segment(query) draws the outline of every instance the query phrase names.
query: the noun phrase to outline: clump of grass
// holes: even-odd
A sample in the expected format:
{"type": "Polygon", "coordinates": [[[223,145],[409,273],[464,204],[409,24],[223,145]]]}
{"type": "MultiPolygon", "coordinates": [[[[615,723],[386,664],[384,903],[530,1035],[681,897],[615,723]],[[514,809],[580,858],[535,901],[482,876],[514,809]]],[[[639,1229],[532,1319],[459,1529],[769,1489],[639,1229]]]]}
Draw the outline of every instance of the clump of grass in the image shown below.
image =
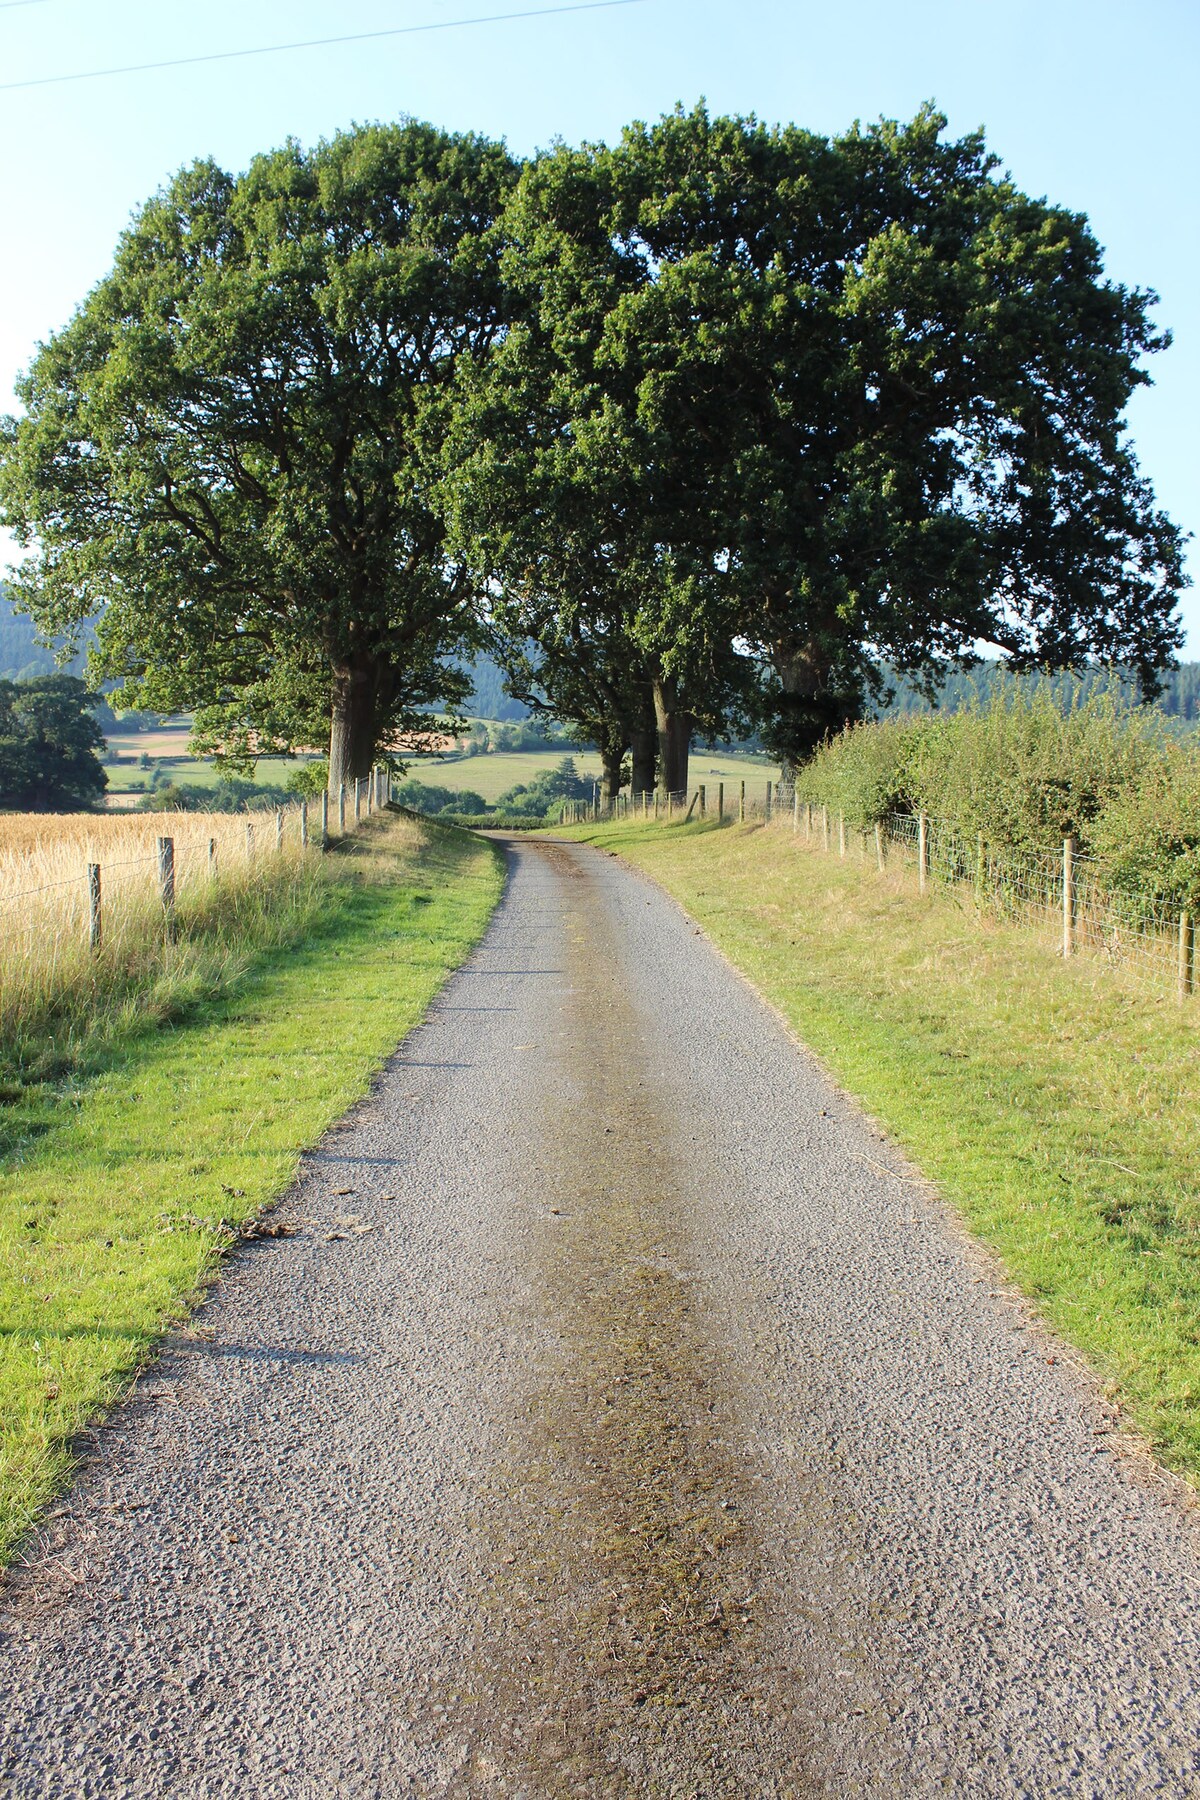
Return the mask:
{"type": "Polygon", "coordinates": [[[1056,1330],[1083,1353],[1165,1461],[1200,1483],[1200,1199],[1200,1144],[1194,1126],[1200,1047],[1193,1009],[1139,998],[1084,960],[1064,964],[1048,943],[936,891],[918,899],[907,879],[807,850],[789,835],[755,828],[582,827],[571,833],[620,851],[659,879],[911,1155],[971,1229],[995,1250],[1056,1330]]]}
{"type": "Polygon", "coordinates": [[[238,1225],[259,1215],[292,1181],[300,1154],[366,1090],[373,1071],[421,1016],[446,977],[478,940],[502,887],[502,865],[489,843],[380,816],[328,858],[311,908],[294,911],[290,937],[275,914],[275,938],[242,945],[237,981],[196,1000],[169,1033],[135,1013],[120,1040],[94,1052],[87,1076],[27,1097],[27,1129],[0,1162],[0,1564],[69,1470],[71,1436],[119,1393],[167,1323],[181,1316],[211,1274],[238,1225]]]}

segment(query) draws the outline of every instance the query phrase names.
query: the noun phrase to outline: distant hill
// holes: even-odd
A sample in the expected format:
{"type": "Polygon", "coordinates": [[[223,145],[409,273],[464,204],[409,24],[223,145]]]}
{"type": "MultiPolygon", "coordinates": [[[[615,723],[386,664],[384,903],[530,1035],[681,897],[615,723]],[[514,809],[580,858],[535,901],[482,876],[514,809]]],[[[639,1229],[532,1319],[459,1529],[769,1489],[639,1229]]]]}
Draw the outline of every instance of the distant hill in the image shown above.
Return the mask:
{"type": "MultiPolygon", "coordinates": [[[[1004,665],[995,661],[982,663],[971,672],[950,674],[939,692],[938,711],[954,713],[977,701],[985,703],[1005,676],[1004,665]]],[[[1200,662],[1186,662],[1165,673],[1163,693],[1154,704],[1164,715],[1193,723],[1200,720],[1200,662]]],[[[1093,691],[1111,686],[1111,675],[1097,668],[1077,675],[1065,674],[1049,677],[1052,688],[1063,704],[1086,700],[1093,691]]],[[[895,688],[895,700],[880,714],[886,718],[929,711],[929,704],[904,677],[889,675],[889,684],[895,688]]],[[[1122,685],[1122,691],[1132,700],[1135,691],[1131,682],[1122,685]]],[[[1045,677],[1031,676],[1029,682],[1040,681],[1045,677]]]]}
{"type": "MultiPolygon", "coordinates": [[[[54,672],[62,666],[57,663],[52,649],[44,647],[37,642],[34,626],[28,617],[13,608],[4,585],[0,583],[0,679],[20,680],[54,672]]],[[[83,673],[85,654],[81,653],[64,665],[66,672],[79,675],[83,673]]]]}
{"type": "Polygon", "coordinates": [[[529,708],[506,693],[503,672],[494,660],[481,653],[468,666],[473,676],[474,690],[465,707],[465,711],[471,716],[483,719],[507,722],[523,720],[529,716],[529,708]]]}

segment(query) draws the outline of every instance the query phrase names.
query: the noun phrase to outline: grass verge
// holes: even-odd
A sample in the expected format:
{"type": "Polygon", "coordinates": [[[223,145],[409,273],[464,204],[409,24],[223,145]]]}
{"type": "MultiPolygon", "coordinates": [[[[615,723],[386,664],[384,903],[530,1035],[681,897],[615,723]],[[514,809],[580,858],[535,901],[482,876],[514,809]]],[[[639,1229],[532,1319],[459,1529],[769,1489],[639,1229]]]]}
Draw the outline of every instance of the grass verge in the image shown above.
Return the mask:
{"type": "Polygon", "coordinates": [[[493,846],[461,834],[378,818],[331,856],[320,910],[297,918],[295,936],[264,946],[216,992],[196,996],[170,1022],[151,1017],[93,1056],[85,1078],[41,1093],[0,1161],[0,1565],[70,1468],[70,1437],[114,1399],[163,1329],[195,1299],[239,1224],[259,1214],[292,1182],[300,1153],[367,1090],[372,1073],[422,1015],[446,978],[476,944],[502,888],[502,866],[493,846]]]}
{"type": "Polygon", "coordinates": [[[676,897],[848,1089],[888,1128],[975,1234],[993,1248],[1054,1329],[1081,1351],[1165,1463],[1200,1481],[1200,1139],[1196,1127],[1200,1042],[1200,1007],[1135,997],[1093,962],[1062,963],[1048,942],[938,893],[921,899],[907,877],[887,876],[804,847],[778,828],[583,826],[563,835],[603,844],[644,868],[676,897]]]}

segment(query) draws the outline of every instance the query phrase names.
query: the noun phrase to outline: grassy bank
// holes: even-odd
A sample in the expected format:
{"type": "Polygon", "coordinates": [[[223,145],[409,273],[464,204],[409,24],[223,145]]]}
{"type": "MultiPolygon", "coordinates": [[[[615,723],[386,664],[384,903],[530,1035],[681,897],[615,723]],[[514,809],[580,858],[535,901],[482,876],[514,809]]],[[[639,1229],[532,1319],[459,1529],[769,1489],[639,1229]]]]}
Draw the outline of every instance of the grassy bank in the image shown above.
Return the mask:
{"type": "Polygon", "coordinates": [[[319,905],[294,915],[292,932],[258,948],[214,991],[177,1004],[170,1022],[149,1018],[93,1050],[85,1075],[25,1098],[21,1132],[0,1161],[0,1562],[69,1467],[69,1437],[119,1392],[166,1324],[185,1310],[231,1240],[230,1227],[258,1215],[292,1180],[300,1152],[366,1090],[373,1071],[422,1015],[439,987],[475,944],[499,895],[503,870],[490,844],[389,818],[376,820],[329,858],[319,905]]]}
{"type": "Polygon", "coordinates": [[[1082,1351],[1165,1462],[1200,1480],[1200,1140],[1195,1127],[1200,1078],[1200,1006],[1140,1000],[1091,962],[1064,964],[1046,942],[938,894],[919,899],[911,882],[807,850],[779,828],[600,826],[565,833],[619,850],[667,887],[854,1095],[884,1124],[978,1236],[995,1249],[1056,1331],[1082,1351]]]}

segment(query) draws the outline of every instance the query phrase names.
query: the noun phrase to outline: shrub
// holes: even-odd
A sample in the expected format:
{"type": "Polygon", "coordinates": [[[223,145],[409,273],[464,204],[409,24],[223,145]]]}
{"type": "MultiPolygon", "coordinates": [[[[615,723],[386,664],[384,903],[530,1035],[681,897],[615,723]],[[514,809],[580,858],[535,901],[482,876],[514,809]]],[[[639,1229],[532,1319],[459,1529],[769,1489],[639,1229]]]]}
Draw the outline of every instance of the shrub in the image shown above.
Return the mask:
{"type": "Polygon", "coordinates": [[[843,813],[854,828],[865,829],[889,812],[924,812],[999,848],[1034,850],[1046,848],[1073,834],[1087,852],[1100,815],[1162,765],[1171,741],[1157,716],[1131,707],[1113,690],[1101,690],[1064,709],[1046,682],[1033,687],[1011,681],[997,686],[985,705],[978,703],[950,716],[934,714],[855,726],[823,746],[800,774],[802,795],[843,813]]]}

